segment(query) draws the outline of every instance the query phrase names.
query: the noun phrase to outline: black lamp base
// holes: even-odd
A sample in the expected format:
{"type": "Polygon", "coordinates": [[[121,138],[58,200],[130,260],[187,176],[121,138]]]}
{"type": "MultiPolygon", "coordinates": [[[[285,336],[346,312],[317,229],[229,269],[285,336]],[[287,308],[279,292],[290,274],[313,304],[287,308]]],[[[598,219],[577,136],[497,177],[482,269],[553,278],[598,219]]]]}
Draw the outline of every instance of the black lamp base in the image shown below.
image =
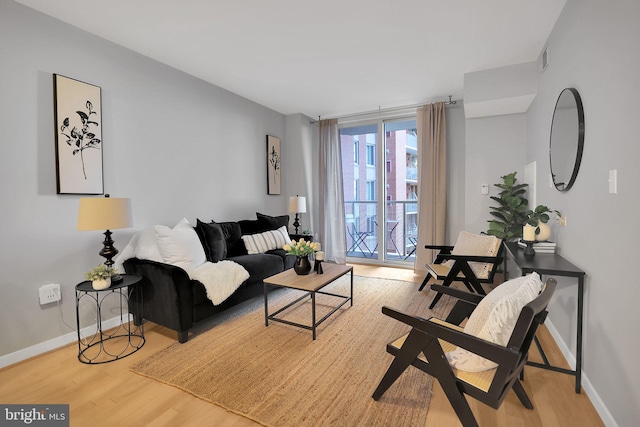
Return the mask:
{"type": "Polygon", "coordinates": [[[295,233],[297,236],[298,232],[298,228],[300,227],[299,218],[299,214],[297,213],[296,212],[294,220],[293,225],[295,229],[295,233]]]}
{"type": "MultiPolygon", "coordinates": [[[[113,259],[119,252],[113,245],[114,242],[111,237],[112,234],[109,229],[104,232],[105,238],[103,242],[103,249],[98,254],[105,258],[104,266],[112,267],[114,263],[113,259]]],[[[117,274],[111,276],[111,283],[115,284],[120,283],[123,279],[121,275],[117,274]]]]}

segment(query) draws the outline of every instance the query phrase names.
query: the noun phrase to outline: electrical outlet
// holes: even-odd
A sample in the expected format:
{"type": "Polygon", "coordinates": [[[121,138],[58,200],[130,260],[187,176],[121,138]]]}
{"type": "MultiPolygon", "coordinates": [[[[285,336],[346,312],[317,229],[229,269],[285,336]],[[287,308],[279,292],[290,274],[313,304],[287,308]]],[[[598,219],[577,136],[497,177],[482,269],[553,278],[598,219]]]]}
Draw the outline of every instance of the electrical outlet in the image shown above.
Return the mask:
{"type": "Polygon", "coordinates": [[[58,301],[61,299],[60,284],[50,284],[39,287],[39,295],[40,305],[43,305],[58,301]]]}

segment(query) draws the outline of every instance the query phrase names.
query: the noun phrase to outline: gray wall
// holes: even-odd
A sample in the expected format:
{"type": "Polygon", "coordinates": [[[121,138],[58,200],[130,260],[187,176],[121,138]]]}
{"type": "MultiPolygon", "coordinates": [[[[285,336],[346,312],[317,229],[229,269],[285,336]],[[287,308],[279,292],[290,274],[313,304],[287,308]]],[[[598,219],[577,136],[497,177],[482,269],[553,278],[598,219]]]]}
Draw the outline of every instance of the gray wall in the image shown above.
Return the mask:
{"type": "MultiPolygon", "coordinates": [[[[635,266],[640,256],[637,241],[638,184],[640,180],[640,169],[637,165],[640,149],[637,126],[640,109],[637,99],[640,89],[640,1],[569,0],[548,40],[549,66],[539,77],[539,92],[527,115],[527,133],[526,156],[527,163],[536,159],[538,165],[537,184],[538,202],[559,210],[568,217],[568,226],[555,232],[562,255],[587,272],[585,316],[584,369],[583,371],[619,426],[635,426],[640,418],[640,372],[637,359],[640,352],[640,343],[636,330],[640,317],[637,305],[640,294],[635,266]],[[548,186],[549,163],[548,158],[549,132],[555,101],[565,87],[576,87],[580,93],[585,107],[585,145],[581,168],[573,188],[564,194],[548,186]],[[618,195],[608,194],[608,173],[610,169],[618,169],[618,195]]],[[[575,337],[576,285],[571,281],[563,281],[550,308],[550,319],[571,350],[575,352],[575,337]]]]}
{"type": "Polygon", "coordinates": [[[497,196],[499,189],[493,185],[502,182],[500,177],[517,170],[517,177],[520,181],[524,181],[525,148],[526,134],[526,118],[524,114],[505,115],[470,119],[466,119],[465,196],[465,222],[467,231],[478,233],[488,230],[488,222],[491,218],[489,207],[495,204],[489,196],[497,196]],[[481,184],[487,184],[489,188],[489,195],[481,195],[481,184]]]}
{"type": "MultiPolygon", "coordinates": [[[[298,195],[306,197],[307,212],[300,215],[300,233],[306,230],[312,230],[314,234],[318,232],[319,210],[319,188],[318,153],[319,155],[318,127],[317,123],[310,123],[314,120],[302,114],[286,115],[286,138],[288,142],[287,147],[287,161],[285,165],[289,177],[287,200],[289,196],[294,196],[298,195]]],[[[290,224],[293,223],[294,214],[290,214],[291,218],[290,224]]],[[[322,240],[318,234],[318,241],[322,240]]],[[[290,228],[293,233],[293,227],[290,228]]]]}
{"type": "Polygon", "coordinates": [[[287,151],[286,120],[283,115],[10,1],[0,0],[0,194],[2,201],[0,228],[0,317],[1,323],[0,356],[73,332],[62,322],[75,326],[74,286],[83,279],[82,273],[104,260],[98,254],[103,236],[100,232],[78,232],[76,226],[79,196],[56,195],[54,139],[52,74],[57,73],[102,87],[104,175],[106,192],[115,197],[131,197],[133,205],[134,228],[114,231],[115,246],[121,250],[135,231],[156,224],[175,225],[183,216],[193,223],[197,219],[221,221],[255,217],[255,211],[276,215],[285,212],[288,193],[285,168],[281,196],[266,196],[266,134],[282,137],[284,163],[291,164],[287,151]],[[37,288],[48,283],[60,283],[62,287],[62,316],[54,304],[40,307],[37,288]]]}

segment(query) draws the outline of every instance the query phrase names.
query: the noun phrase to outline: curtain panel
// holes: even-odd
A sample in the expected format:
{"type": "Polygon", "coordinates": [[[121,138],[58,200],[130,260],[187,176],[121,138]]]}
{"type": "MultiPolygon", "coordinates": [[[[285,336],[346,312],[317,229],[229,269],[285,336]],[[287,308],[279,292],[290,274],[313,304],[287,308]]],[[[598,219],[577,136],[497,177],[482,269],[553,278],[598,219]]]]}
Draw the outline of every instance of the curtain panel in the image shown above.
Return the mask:
{"type": "Polygon", "coordinates": [[[320,237],[326,260],[341,264],[346,263],[346,251],[345,218],[341,150],[337,119],[319,120],[319,141],[320,201],[319,207],[320,225],[320,237]]]}
{"type": "Polygon", "coordinates": [[[416,114],[417,126],[418,150],[418,178],[419,182],[418,213],[418,238],[414,270],[417,272],[426,274],[426,264],[432,262],[434,258],[434,251],[425,249],[424,245],[444,245],[446,228],[446,125],[444,101],[419,107],[416,114]]]}

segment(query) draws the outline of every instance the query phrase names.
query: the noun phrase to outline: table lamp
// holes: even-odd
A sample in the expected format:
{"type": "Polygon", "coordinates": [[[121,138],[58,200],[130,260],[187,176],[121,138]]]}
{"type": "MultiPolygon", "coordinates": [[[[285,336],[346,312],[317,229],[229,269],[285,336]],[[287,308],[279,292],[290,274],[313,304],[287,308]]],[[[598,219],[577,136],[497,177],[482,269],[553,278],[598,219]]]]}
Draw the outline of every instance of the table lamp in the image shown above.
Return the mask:
{"type": "Polygon", "coordinates": [[[295,229],[295,234],[298,234],[298,229],[300,225],[299,220],[299,213],[306,213],[306,198],[297,195],[294,197],[289,197],[289,206],[288,211],[291,213],[295,213],[295,217],[293,225],[295,229]]]}
{"type": "MultiPolygon", "coordinates": [[[[111,229],[127,228],[132,226],[131,200],[127,198],[111,198],[107,193],[104,198],[81,198],[79,208],[77,229],[82,231],[89,230],[106,230],[104,233],[103,249],[98,253],[107,260],[103,263],[111,268],[114,263],[113,258],[119,252],[113,245],[114,242],[111,237],[111,229]]],[[[111,282],[116,283],[123,279],[118,275],[114,275],[111,282]]]]}

